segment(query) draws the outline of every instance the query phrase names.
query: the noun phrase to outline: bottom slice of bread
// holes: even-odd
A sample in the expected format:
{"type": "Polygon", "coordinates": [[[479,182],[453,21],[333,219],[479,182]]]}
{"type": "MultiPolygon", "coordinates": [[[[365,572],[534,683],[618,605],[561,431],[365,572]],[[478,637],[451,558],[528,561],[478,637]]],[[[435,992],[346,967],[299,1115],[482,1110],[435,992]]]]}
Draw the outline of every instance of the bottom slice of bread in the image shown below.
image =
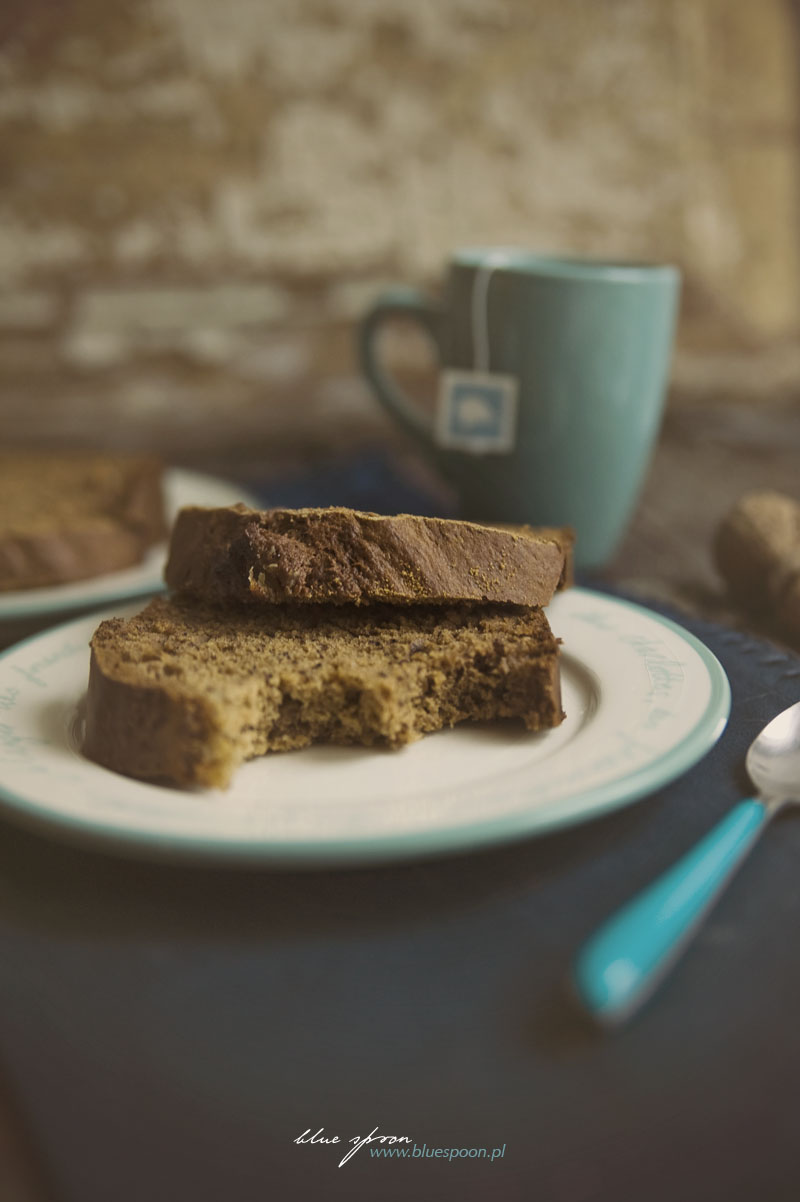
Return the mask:
{"type": "Polygon", "coordinates": [[[467,720],[518,718],[533,732],[562,722],[557,645],[542,610],[495,606],[415,607],[376,606],[353,609],[329,606],[279,607],[225,613],[184,599],[157,598],[137,617],[104,621],[93,636],[86,718],[85,754],[105,766],[138,778],[170,780],[176,784],[226,787],[239,763],[267,752],[300,748],[317,741],[398,747],[432,731],[467,720]]]}

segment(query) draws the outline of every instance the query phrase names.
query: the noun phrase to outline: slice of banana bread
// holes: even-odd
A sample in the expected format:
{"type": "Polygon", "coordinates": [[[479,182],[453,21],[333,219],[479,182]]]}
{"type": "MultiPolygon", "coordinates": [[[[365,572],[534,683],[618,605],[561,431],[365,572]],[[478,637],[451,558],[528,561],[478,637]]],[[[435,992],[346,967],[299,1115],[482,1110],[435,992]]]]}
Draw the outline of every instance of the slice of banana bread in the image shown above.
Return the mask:
{"type": "Polygon", "coordinates": [[[398,747],[427,733],[469,719],[521,718],[531,731],[552,727],[562,722],[557,643],[541,610],[482,606],[265,607],[222,611],[182,598],[156,598],[135,618],[105,620],[93,636],[84,753],[113,770],[145,779],[167,779],[180,785],[227,786],[238,764],[269,751],[300,748],[316,741],[398,747]]]}
{"type": "Polygon", "coordinates": [[[139,456],[45,452],[20,452],[0,454],[0,591],[36,588],[84,579],[137,564],[148,548],[166,535],[162,489],[162,466],[155,458],[139,456]]]}
{"type": "Polygon", "coordinates": [[[227,508],[185,508],[179,513],[172,533],[165,579],[171,588],[209,602],[323,603],[328,604],[499,602],[530,606],[547,605],[565,572],[565,552],[558,540],[456,521],[407,515],[389,517],[342,508],[256,511],[239,505],[227,508]]]}

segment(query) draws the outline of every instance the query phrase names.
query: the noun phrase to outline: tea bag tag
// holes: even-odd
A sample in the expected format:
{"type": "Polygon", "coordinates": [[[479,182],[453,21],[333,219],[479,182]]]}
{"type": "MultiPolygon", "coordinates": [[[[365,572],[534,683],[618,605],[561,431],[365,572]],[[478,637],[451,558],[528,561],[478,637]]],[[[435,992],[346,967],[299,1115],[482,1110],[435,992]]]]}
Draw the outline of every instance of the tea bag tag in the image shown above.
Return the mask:
{"type": "Polygon", "coordinates": [[[494,271],[508,263],[508,253],[498,248],[488,256],[475,275],[471,304],[474,369],[446,369],[441,371],[434,429],[434,435],[437,445],[478,455],[493,453],[509,453],[515,448],[518,404],[518,379],[513,375],[493,373],[490,366],[488,307],[489,284],[494,271]]]}
{"type": "Polygon", "coordinates": [[[441,372],[436,414],[435,435],[437,445],[474,454],[507,453],[513,450],[516,442],[516,433],[518,394],[518,380],[512,376],[477,371],[448,369],[441,372]]]}

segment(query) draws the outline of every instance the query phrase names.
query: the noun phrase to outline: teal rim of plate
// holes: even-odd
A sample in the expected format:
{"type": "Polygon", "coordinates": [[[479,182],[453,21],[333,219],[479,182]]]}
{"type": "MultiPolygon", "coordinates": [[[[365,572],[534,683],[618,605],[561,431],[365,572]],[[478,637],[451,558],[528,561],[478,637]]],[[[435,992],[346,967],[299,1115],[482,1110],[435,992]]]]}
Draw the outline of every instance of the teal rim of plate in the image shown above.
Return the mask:
{"type": "MultiPolygon", "coordinates": [[[[78,595],[56,601],[49,599],[42,601],[33,600],[17,608],[9,608],[0,614],[0,629],[6,624],[25,624],[27,618],[32,622],[50,615],[58,616],[71,614],[74,610],[85,610],[84,616],[90,616],[94,612],[104,611],[115,603],[124,605],[165,592],[167,587],[164,581],[153,580],[134,586],[108,587],[108,591],[88,599],[78,595]]],[[[14,643],[8,650],[14,650],[33,638],[49,633],[76,619],[73,615],[55,625],[43,628],[14,643]]],[[[94,577],[82,582],[70,582],[87,584],[104,577],[94,577]]],[[[3,650],[0,654],[0,660],[8,652],[3,650]]]]}
{"type": "MultiPolygon", "coordinates": [[[[731,691],[727,676],[718,659],[702,641],[678,623],[636,602],[590,589],[575,587],[571,593],[591,596],[644,615],[675,634],[696,653],[707,671],[711,688],[707,707],[691,731],[672,747],[646,765],[612,781],[565,797],[540,810],[519,812],[486,821],[405,834],[363,839],[281,841],[278,845],[262,840],[204,838],[192,836],[166,836],[145,831],[129,831],[96,819],[85,819],[46,811],[0,784],[0,801],[6,803],[5,812],[19,819],[22,826],[60,836],[62,842],[109,851],[130,858],[152,857],[178,862],[187,860],[229,866],[324,870],[450,855],[496,847],[553,832],[599,817],[643,798],[683,775],[715,745],[726,728],[731,706],[731,691]]],[[[85,616],[27,637],[0,653],[0,662],[31,642],[85,620],[85,616]]]]}

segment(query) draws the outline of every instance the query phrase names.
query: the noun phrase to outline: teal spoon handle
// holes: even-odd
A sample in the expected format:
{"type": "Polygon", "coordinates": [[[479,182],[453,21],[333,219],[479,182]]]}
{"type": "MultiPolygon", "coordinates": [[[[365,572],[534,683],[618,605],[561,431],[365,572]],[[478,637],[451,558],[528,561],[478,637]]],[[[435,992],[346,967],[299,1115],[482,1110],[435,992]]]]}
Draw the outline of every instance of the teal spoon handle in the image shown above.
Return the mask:
{"type": "Polygon", "coordinates": [[[768,819],[767,807],[759,800],[743,800],[676,864],[608,920],[586,943],[575,960],[574,981],[580,1000],[593,1016],[610,1025],[627,1019],[647,999],[690,940],[704,916],[753,845],[768,819]]]}

